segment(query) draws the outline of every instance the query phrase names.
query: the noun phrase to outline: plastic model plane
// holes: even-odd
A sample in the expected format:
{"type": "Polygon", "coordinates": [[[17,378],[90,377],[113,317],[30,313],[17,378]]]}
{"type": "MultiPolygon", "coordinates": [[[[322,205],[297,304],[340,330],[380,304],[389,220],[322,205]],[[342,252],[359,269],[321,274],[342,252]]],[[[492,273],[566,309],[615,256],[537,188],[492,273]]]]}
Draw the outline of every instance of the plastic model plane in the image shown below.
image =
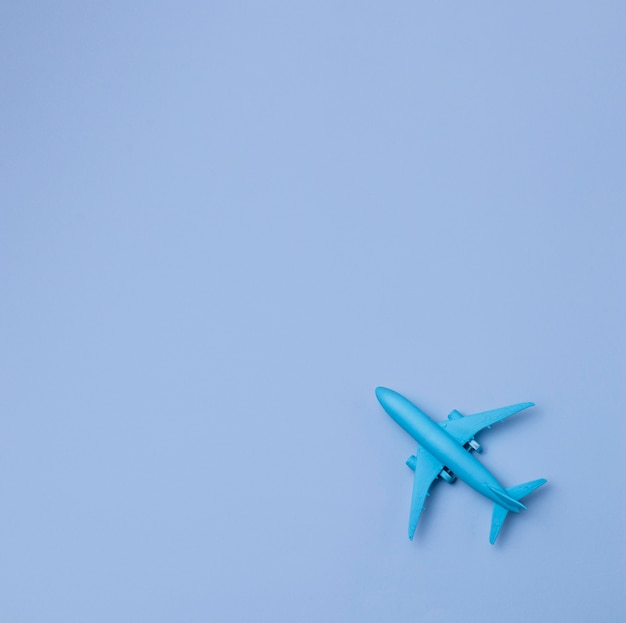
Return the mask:
{"type": "Polygon", "coordinates": [[[517,513],[526,507],[519,501],[548,481],[540,479],[505,489],[491,473],[471,454],[472,450],[480,452],[482,447],[473,438],[478,432],[534,404],[530,402],[517,404],[468,416],[464,416],[454,409],[448,416],[448,420],[436,423],[402,395],[390,389],[378,387],[375,394],[387,413],[418,442],[418,451],[405,462],[415,472],[408,530],[409,537],[412,541],[431,484],[439,477],[450,483],[458,477],[475,490],[495,502],[490,533],[490,543],[494,543],[509,512],[517,513]]]}

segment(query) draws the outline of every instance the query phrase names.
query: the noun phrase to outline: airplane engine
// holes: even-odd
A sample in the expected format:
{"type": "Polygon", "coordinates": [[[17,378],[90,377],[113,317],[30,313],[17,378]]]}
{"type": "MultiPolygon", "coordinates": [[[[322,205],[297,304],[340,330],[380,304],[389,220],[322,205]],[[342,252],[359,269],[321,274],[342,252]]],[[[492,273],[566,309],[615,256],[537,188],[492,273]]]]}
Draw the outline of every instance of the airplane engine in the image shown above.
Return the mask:
{"type": "Polygon", "coordinates": [[[449,413],[448,416],[448,420],[454,420],[462,418],[464,416],[457,410],[455,409],[449,413]]]}
{"type": "Polygon", "coordinates": [[[415,472],[417,459],[416,455],[412,455],[406,460],[406,465],[410,467],[415,472]]]}
{"type": "Polygon", "coordinates": [[[471,453],[472,449],[478,453],[482,452],[482,447],[473,437],[465,446],[471,453]]]}
{"type": "Polygon", "coordinates": [[[448,468],[444,467],[441,471],[438,476],[448,483],[451,484],[456,480],[456,477],[448,468]]]}

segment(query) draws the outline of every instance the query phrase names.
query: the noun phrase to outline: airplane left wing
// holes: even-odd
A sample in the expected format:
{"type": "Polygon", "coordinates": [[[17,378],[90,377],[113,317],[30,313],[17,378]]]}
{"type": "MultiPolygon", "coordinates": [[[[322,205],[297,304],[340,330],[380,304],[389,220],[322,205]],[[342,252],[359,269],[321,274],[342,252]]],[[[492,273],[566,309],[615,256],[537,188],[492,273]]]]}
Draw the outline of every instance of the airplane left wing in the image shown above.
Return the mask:
{"type": "Polygon", "coordinates": [[[424,503],[431,485],[443,468],[443,464],[420,446],[418,448],[415,466],[415,470],[408,530],[409,537],[412,541],[418,523],[421,512],[424,507],[424,503]]]}
{"type": "Polygon", "coordinates": [[[472,415],[459,417],[455,419],[439,422],[440,426],[456,439],[459,444],[464,445],[474,437],[479,432],[485,428],[510,416],[535,404],[531,402],[527,402],[508,406],[472,415]]]}

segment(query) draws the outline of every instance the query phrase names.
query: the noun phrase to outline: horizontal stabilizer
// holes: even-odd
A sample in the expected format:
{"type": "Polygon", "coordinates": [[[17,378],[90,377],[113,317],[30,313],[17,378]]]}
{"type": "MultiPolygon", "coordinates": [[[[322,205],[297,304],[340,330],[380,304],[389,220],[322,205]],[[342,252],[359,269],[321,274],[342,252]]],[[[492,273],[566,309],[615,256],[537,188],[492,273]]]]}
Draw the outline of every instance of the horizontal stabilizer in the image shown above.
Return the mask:
{"type": "MultiPolygon", "coordinates": [[[[517,502],[523,509],[527,508],[519,503],[521,499],[528,495],[547,482],[547,479],[539,479],[506,489],[507,497],[494,489],[492,491],[505,501],[510,502],[511,500],[517,502]]],[[[497,537],[509,512],[507,508],[496,503],[493,510],[490,534],[490,543],[494,544],[497,537]]]]}
{"type": "Polygon", "coordinates": [[[497,504],[494,504],[494,508],[492,516],[491,528],[490,533],[490,543],[494,544],[501,529],[507,516],[509,511],[505,508],[497,504]]]}
{"type": "Polygon", "coordinates": [[[506,489],[507,493],[516,500],[520,500],[522,499],[547,482],[547,479],[539,479],[532,481],[519,485],[506,489]]]}
{"type": "Polygon", "coordinates": [[[500,491],[494,487],[489,487],[492,492],[501,500],[502,505],[509,511],[518,512],[521,510],[526,510],[526,507],[522,504],[516,499],[507,494],[500,491]]]}

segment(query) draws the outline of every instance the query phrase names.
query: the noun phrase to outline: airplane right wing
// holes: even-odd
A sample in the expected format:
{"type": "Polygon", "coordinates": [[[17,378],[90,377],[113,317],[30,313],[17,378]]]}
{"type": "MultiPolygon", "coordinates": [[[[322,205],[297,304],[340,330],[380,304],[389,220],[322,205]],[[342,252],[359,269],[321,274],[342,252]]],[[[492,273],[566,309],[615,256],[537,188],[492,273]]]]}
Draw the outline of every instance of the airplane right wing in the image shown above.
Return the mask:
{"type": "Polygon", "coordinates": [[[499,422],[512,415],[535,404],[531,402],[525,402],[512,405],[472,415],[459,417],[456,419],[439,422],[439,425],[455,438],[459,444],[463,445],[471,439],[479,432],[483,429],[489,427],[494,423],[499,422]]]}
{"type": "Polygon", "coordinates": [[[408,534],[412,541],[421,513],[424,507],[424,503],[431,485],[443,468],[443,464],[420,446],[419,445],[416,458],[414,479],[410,512],[408,534]]]}

